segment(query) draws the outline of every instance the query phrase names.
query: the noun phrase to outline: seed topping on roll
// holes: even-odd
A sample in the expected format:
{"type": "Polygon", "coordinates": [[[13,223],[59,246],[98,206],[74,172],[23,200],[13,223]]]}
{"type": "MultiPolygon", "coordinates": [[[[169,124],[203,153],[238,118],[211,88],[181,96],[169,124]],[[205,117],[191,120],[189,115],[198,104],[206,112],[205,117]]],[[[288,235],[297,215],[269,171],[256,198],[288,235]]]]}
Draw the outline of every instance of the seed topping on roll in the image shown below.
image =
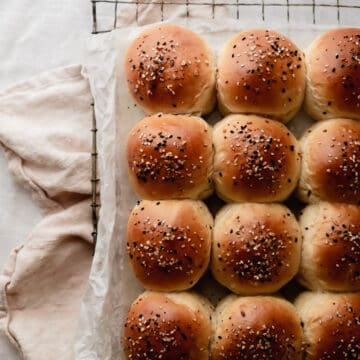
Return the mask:
{"type": "Polygon", "coordinates": [[[190,200],[176,200],[154,201],[141,200],[131,212],[127,227],[127,249],[131,265],[137,277],[146,289],[161,291],[178,291],[187,289],[193,286],[206,271],[210,258],[211,237],[213,222],[212,217],[205,204],[200,201],[190,200]]]}
{"type": "Polygon", "coordinates": [[[287,207],[277,204],[265,204],[244,203],[227,205],[220,210],[215,219],[211,266],[212,273],[217,280],[232,291],[241,294],[257,294],[273,292],[278,290],[289,281],[297,273],[300,261],[301,241],[300,229],[294,216],[287,207]]]}
{"type": "Polygon", "coordinates": [[[360,353],[360,293],[345,293],[337,294],[333,293],[311,292],[304,292],[295,300],[295,304],[303,324],[306,343],[306,359],[320,360],[333,359],[359,359],[360,353]]]}
{"type": "Polygon", "coordinates": [[[360,122],[348,119],[331,119],[314,125],[304,134],[300,142],[302,153],[303,164],[299,184],[298,194],[301,200],[309,203],[313,203],[321,200],[333,202],[342,202],[347,203],[360,204],[360,122]]]}
{"type": "Polygon", "coordinates": [[[303,53],[287,38],[283,35],[274,31],[257,29],[244,31],[238,34],[226,44],[219,57],[218,94],[220,109],[223,113],[251,113],[264,115],[281,121],[286,122],[297,113],[300,107],[303,99],[305,88],[305,67],[303,61],[303,53]]]}
{"type": "Polygon", "coordinates": [[[300,167],[299,147],[296,139],[290,131],[282,124],[262,117],[241,115],[229,115],[215,126],[213,135],[215,151],[214,166],[214,179],[218,195],[226,201],[249,201],[272,202],[285,200],[295,188],[299,177],[300,167]]]}
{"type": "Polygon", "coordinates": [[[210,320],[211,318],[212,308],[209,302],[202,297],[194,293],[181,292],[173,293],[159,293],[146,291],[137,298],[130,307],[125,321],[124,338],[124,351],[128,360],[138,359],[155,360],[208,360],[209,356],[209,343],[212,329],[210,320]]]}
{"type": "MultiPolygon", "coordinates": [[[[185,154],[183,158],[181,158],[175,153],[171,151],[166,151],[167,146],[171,143],[177,152],[184,153],[186,148],[187,142],[186,140],[182,140],[182,136],[177,136],[174,140],[174,134],[165,131],[161,131],[154,135],[150,135],[145,133],[140,134],[139,138],[144,146],[150,146],[153,144],[152,149],[155,151],[162,162],[164,172],[161,177],[165,182],[174,182],[179,176],[184,177],[182,172],[187,161],[187,157],[185,154]]],[[[145,183],[147,182],[147,176],[149,176],[151,180],[157,180],[160,176],[160,172],[158,168],[158,162],[156,158],[149,157],[149,159],[145,159],[144,149],[141,147],[140,152],[143,156],[140,161],[140,165],[135,167],[135,171],[137,178],[145,183]],[[148,160],[155,160],[152,162],[148,160]]],[[[192,177],[191,169],[198,167],[194,164],[190,164],[190,167],[185,168],[188,170],[187,176],[192,177]]],[[[201,158],[199,155],[199,165],[201,162],[201,158]]]]}
{"type": "MultiPolygon", "coordinates": [[[[263,283],[273,281],[273,276],[278,276],[278,267],[284,265],[286,257],[282,249],[286,249],[285,242],[293,239],[285,232],[284,239],[275,234],[272,230],[261,223],[257,222],[248,229],[244,229],[244,225],[237,228],[231,228],[228,233],[245,240],[240,250],[235,241],[229,242],[228,246],[223,249],[222,254],[217,258],[233,269],[234,273],[238,275],[242,280],[259,282],[263,283]],[[240,255],[238,260],[234,257],[234,253],[240,255]]],[[[222,244],[218,243],[216,245],[220,248],[222,244]]]]}
{"type": "Polygon", "coordinates": [[[300,217],[300,224],[302,228],[304,237],[300,270],[299,277],[300,282],[308,288],[314,290],[345,291],[360,291],[360,207],[355,205],[347,204],[321,202],[309,206],[304,209],[300,217]]]}
{"type": "Polygon", "coordinates": [[[161,111],[167,113],[209,113],[215,104],[215,69],[213,55],[205,41],[198,35],[188,29],[175,25],[167,24],[147,29],[136,38],[129,47],[126,56],[125,71],[129,89],[132,96],[146,112],[152,114],[161,111]]]}
{"type": "Polygon", "coordinates": [[[222,300],[217,307],[214,315],[215,331],[214,340],[211,347],[213,360],[269,359],[284,360],[300,360],[302,357],[302,349],[303,335],[300,320],[292,304],[280,298],[267,296],[252,296],[238,297],[234,295],[229,295],[222,300]]]}
{"type": "Polygon", "coordinates": [[[307,86],[304,106],[306,111],[316,120],[322,120],[340,117],[360,119],[360,28],[339,28],[326,32],[315,39],[308,49],[306,59],[308,83],[307,86]]]}
{"type": "Polygon", "coordinates": [[[201,118],[192,116],[164,114],[159,114],[145,118],[134,127],[128,137],[127,150],[128,170],[131,182],[135,190],[142,198],[154,200],[176,198],[185,198],[202,199],[212,194],[212,182],[210,178],[212,174],[212,159],[213,155],[211,127],[201,118]]]}

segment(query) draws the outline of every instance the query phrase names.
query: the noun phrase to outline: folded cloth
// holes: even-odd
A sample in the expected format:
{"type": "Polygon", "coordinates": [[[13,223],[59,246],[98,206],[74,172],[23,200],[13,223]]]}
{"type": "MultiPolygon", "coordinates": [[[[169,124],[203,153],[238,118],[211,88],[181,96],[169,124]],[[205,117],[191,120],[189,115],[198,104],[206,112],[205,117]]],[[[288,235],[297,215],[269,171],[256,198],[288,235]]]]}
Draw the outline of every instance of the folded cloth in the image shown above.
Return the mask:
{"type": "MultiPolygon", "coordinates": [[[[9,162],[9,168],[16,178],[32,189],[34,198],[40,207],[44,216],[40,223],[33,229],[26,242],[12,252],[3,272],[0,276],[0,331],[4,332],[21,353],[24,359],[45,360],[51,359],[66,360],[74,358],[72,345],[77,327],[80,307],[87,283],[92,260],[93,248],[91,234],[92,230],[91,209],[91,150],[92,98],[88,82],[80,65],[50,71],[1,93],[0,94],[0,143],[3,147],[9,162]]],[[[14,227],[19,219],[14,219],[14,227]]]]}

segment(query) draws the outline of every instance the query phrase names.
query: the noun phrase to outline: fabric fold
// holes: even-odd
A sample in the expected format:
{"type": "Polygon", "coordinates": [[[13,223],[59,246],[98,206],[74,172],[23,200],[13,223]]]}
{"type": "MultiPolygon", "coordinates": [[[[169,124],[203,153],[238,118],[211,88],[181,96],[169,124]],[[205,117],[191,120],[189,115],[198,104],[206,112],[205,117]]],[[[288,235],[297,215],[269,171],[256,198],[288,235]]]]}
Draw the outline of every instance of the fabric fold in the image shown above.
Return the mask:
{"type": "Polygon", "coordinates": [[[27,184],[34,192],[35,199],[44,211],[66,206],[69,193],[90,195],[91,191],[91,164],[90,159],[91,139],[92,99],[88,82],[83,75],[81,66],[77,65],[44,73],[22,84],[16,85],[7,91],[0,93],[0,142],[3,146],[9,162],[9,168],[17,179],[27,184]]]}
{"type": "Polygon", "coordinates": [[[44,73],[26,82],[16,85],[0,94],[0,143],[4,149],[11,172],[18,181],[31,188],[34,198],[41,209],[44,216],[22,245],[13,250],[0,277],[0,328],[17,348],[24,359],[44,360],[53,359],[66,360],[75,358],[72,347],[78,323],[80,307],[87,284],[92,260],[93,248],[91,235],[92,229],[91,206],[91,148],[92,98],[88,82],[80,64],[44,73]]]}

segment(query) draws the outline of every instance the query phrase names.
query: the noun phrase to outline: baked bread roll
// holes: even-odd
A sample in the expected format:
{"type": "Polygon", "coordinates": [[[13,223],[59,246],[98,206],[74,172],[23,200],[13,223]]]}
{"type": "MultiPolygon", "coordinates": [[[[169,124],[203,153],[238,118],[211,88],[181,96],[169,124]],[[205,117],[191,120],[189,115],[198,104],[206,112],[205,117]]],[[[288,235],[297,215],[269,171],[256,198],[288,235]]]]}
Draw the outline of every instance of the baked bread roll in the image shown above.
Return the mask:
{"type": "Polygon", "coordinates": [[[145,30],[130,44],[125,57],[125,73],[130,93],[134,99],[146,113],[153,114],[158,112],[171,113],[195,113],[206,114],[212,110],[216,102],[215,83],[215,64],[213,54],[206,42],[198,35],[187,29],[176,25],[162,24],[145,30]]]}
{"type": "Polygon", "coordinates": [[[337,294],[333,293],[305,292],[296,299],[295,304],[303,324],[306,344],[306,359],[312,360],[332,359],[330,360],[351,359],[359,359],[360,355],[360,293],[347,293],[337,294]]]}
{"type": "Polygon", "coordinates": [[[281,123],[253,115],[230,115],[215,125],[213,132],[213,141],[215,150],[214,163],[214,179],[216,191],[219,197],[226,201],[244,202],[248,201],[257,202],[280,202],[286,199],[296,187],[300,172],[300,158],[297,140],[289,130],[281,123]]]}
{"type": "Polygon", "coordinates": [[[126,355],[126,359],[169,360],[178,360],[182,359],[195,360],[208,360],[209,356],[209,342],[212,335],[211,315],[212,311],[210,304],[207,300],[194,293],[181,292],[177,293],[167,293],[145,292],[134,301],[129,310],[125,323],[124,340],[124,351],[126,355]]]}
{"type": "Polygon", "coordinates": [[[298,271],[301,249],[301,235],[299,226],[294,216],[288,208],[280,204],[267,204],[245,203],[243,204],[228,204],[219,211],[215,218],[211,262],[211,269],[214,276],[219,282],[235,293],[248,295],[272,293],[277,291],[295,276],[298,271]]]}
{"type": "Polygon", "coordinates": [[[331,202],[341,202],[355,204],[360,204],[360,122],[348,119],[334,119],[315,124],[307,130],[300,140],[300,144],[302,155],[302,166],[299,184],[297,191],[298,196],[300,200],[306,203],[315,203],[321,200],[331,202]]]}
{"type": "Polygon", "coordinates": [[[303,52],[285,36],[277,32],[263,29],[241,31],[228,41],[219,55],[218,62],[218,74],[217,83],[219,108],[223,114],[234,113],[252,113],[275,119],[285,123],[295,116],[302,104],[305,91],[305,68],[303,52]]]}
{"type": "Polygon", "coordinates": [[[150,200],[187,198],[194,199],[203,199],[211,195],[214,187],[211,180],[213,163],[212,136],[211,127],[201,118],[182,115],[158,114],[146,118],[139,122],[131,131],[128,137],[126,153],[127,154],[128,170],[131,185],[135,191],[141,198],[150,200]]]}
{"type": "Polygon", "coordinates": [[[289,360],[302,359],[302,347],[303,335],[300,320],[292,304],[287,301],[280,298],[267,296],[243,297],[238,297],[234,295],[230,295],[221,301],[216,309],[213,320],[215,332],[211,348],[212,360],[264,359],[289,360]]]}
{"type": "Polygon", "coordinates": [[[360,291],[360,206],[337,203],[329,203],[321,202],[321,203],[309,206],[304,209],[300,219],[300,224],[303,236],[302,253],[299,275],[299,279],[302,284],[308,288],[313,290],[348,291],[360,291]]]}
{"type": "Polygon", "coordinates": [[[213,223],[213,219],[209,211],[203,202],[192,200],[175,200],[153,201],[143,200],[136,205],[129,217],[127,228],[127,249],[131,266],[136,276],[146,289],[161,291],[178,291],[190,288],[197,282],[207,269],[210,260],[211,238],[213,223]]]}
{"type": "Polygon", "coordinates": [[[327,32],[321,35],[314,40],[306,52],[307,83],[304,107],[307,113],[316,120],[322,120],[341,117],[345,118],[360,119],[360,28],[339,28],[327,32]]]}

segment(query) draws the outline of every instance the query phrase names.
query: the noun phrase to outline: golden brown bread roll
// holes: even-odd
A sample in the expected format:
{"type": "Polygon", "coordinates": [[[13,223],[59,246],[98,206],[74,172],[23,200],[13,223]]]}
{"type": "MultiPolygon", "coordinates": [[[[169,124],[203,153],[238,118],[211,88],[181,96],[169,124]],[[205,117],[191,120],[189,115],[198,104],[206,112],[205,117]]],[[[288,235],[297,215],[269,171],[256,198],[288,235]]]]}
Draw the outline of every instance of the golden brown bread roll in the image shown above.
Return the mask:
{"type": "Polygon", "coordinates": [[[214,179],[216,191],[219,197],[227,201],[244,202],[248,201],[259,202],[276,202],[285,200],[296,187],[300,171],[300,160],[298,143],[296,139],[284,125],[276,121],[252,115],[230,115],[215,125],[213,132],[213,141],[215,150],[214,163],[214,179]]]}
{"type": "Polygon", "coordinates": [[[304,209],[300,218],[300,224],[303,235],[302,254],[299,275],[299,279],[302,284],[308,288],[314,290],[347,291],[360,291],[360,207],[355,205],[336,203],[331,203],[321,202],[321,203],[309,206],[304,209]]]}
{"type": "Polygon", "coordinates": [[[213,154],[212,145],[212,129],[202,118],[183,115],[158,114],[142,119],[131,131],[128,137],[126,155],[127,153],[128,171],[131,184],[137,194],[142,198],[151,200],[166,199],[179,199],[183,198],[200,199],[208,197],[214,191],[211,179],[213,154]]]}
{"type": "Polygon", "coordinates": [[[133,303],[130,308],[125,322],[124,341],[124,349],[127,359],[131,360],[136,359],[156,360],[160,359],[165,360],[178,360],[182,359],[193,360],[208,360],[209,356],[209,343],[212,333],[211,316],[212,310],[210,305],[207,300],[194,293],[181,292],[177,293],[167,293],[145,292],[138,297],[133,303]]]}
{"type": "Polygon", "coordinates": [[[215,279],[235,293],[250,295],[276,292],[284,285],[294,277],[298,270],[301,250],[301,235],[299,226],[294,216],[288,208],[280,204],[266,204],[245,203],[241,204],[228,204],[219,211],[215,218],[211,262],[211,270],[215,279]]]}
{"type": "Polygon", "coordinates": [[[192,200],[174,200],[152,201],[143,200],[136,205],[130,215],[127,227],[127,249],[133,271],[138,279],[146,289],[161,291],[178,291],[190,288],[197,282],[207,269],[210,260],[211,238],[213,223],[213,218],[203,202],[192,200]]]}
{"type": "Polygon", "coordinates": [[[233,295],[229,295],[218,304],[213,319],[215,333],[211,348],[212,360],[224,360],[255,359],[293,360],[302,359],[302,347],[303,335],[299,316],[292,304],[280,298],[267,296],[239,297],[233,295]]]}
{"type": "Polygon", "coordinates": [[[304,57],[302,51],[286,37],[278,32],[262,29],[241,31],[227,42],[224,49],[219,53],[217,87],[219,108],[223,114],[234,113],[251,113],[273,118],[285,123],[295,116],[302,104],[305,91],[305,70],[304,57]]]}
{"type": "Polygon", "coordinates": [[[356,204],[360,204],[360,122],[348,119],[333,119],[318,123],[309,128],[300,140],[300,144],[302,155],[302,165],[300,179],[297,193],[300,200],[306,203],[315,203],[321,200],[331,202],[340,202],[356,204]]]}
{"type": "Polygon", "coordinates": [[[339,28],[327,32],[321,35],[314,40],[306,52],[307,83],[304,107],[308,114],[316,120],[322,120],[334,118],[345,118],[360,119],[360,28],[339,28]]]}
{"type": "Polygon", "coordinates": [[[303,324],[306,344],[306,359],[313,360],[321,360],[360,359],[360,293],[347,293],[337,294],[333,293],[305,292],[296,299],[295,304],[303,324]]]}
{"type": "Polygon", "coordinates": [[[130,44],[125,57],[125,72],[130,94],[146,113],[153,114],[158,112],[171,113],[194,113],[207,114],[213,109],[216,100],[215,87],[215,65],[212,52],[206,43],[200,36],[185,28],[176,25],[162,24],[145,30],[130,44]]]}

